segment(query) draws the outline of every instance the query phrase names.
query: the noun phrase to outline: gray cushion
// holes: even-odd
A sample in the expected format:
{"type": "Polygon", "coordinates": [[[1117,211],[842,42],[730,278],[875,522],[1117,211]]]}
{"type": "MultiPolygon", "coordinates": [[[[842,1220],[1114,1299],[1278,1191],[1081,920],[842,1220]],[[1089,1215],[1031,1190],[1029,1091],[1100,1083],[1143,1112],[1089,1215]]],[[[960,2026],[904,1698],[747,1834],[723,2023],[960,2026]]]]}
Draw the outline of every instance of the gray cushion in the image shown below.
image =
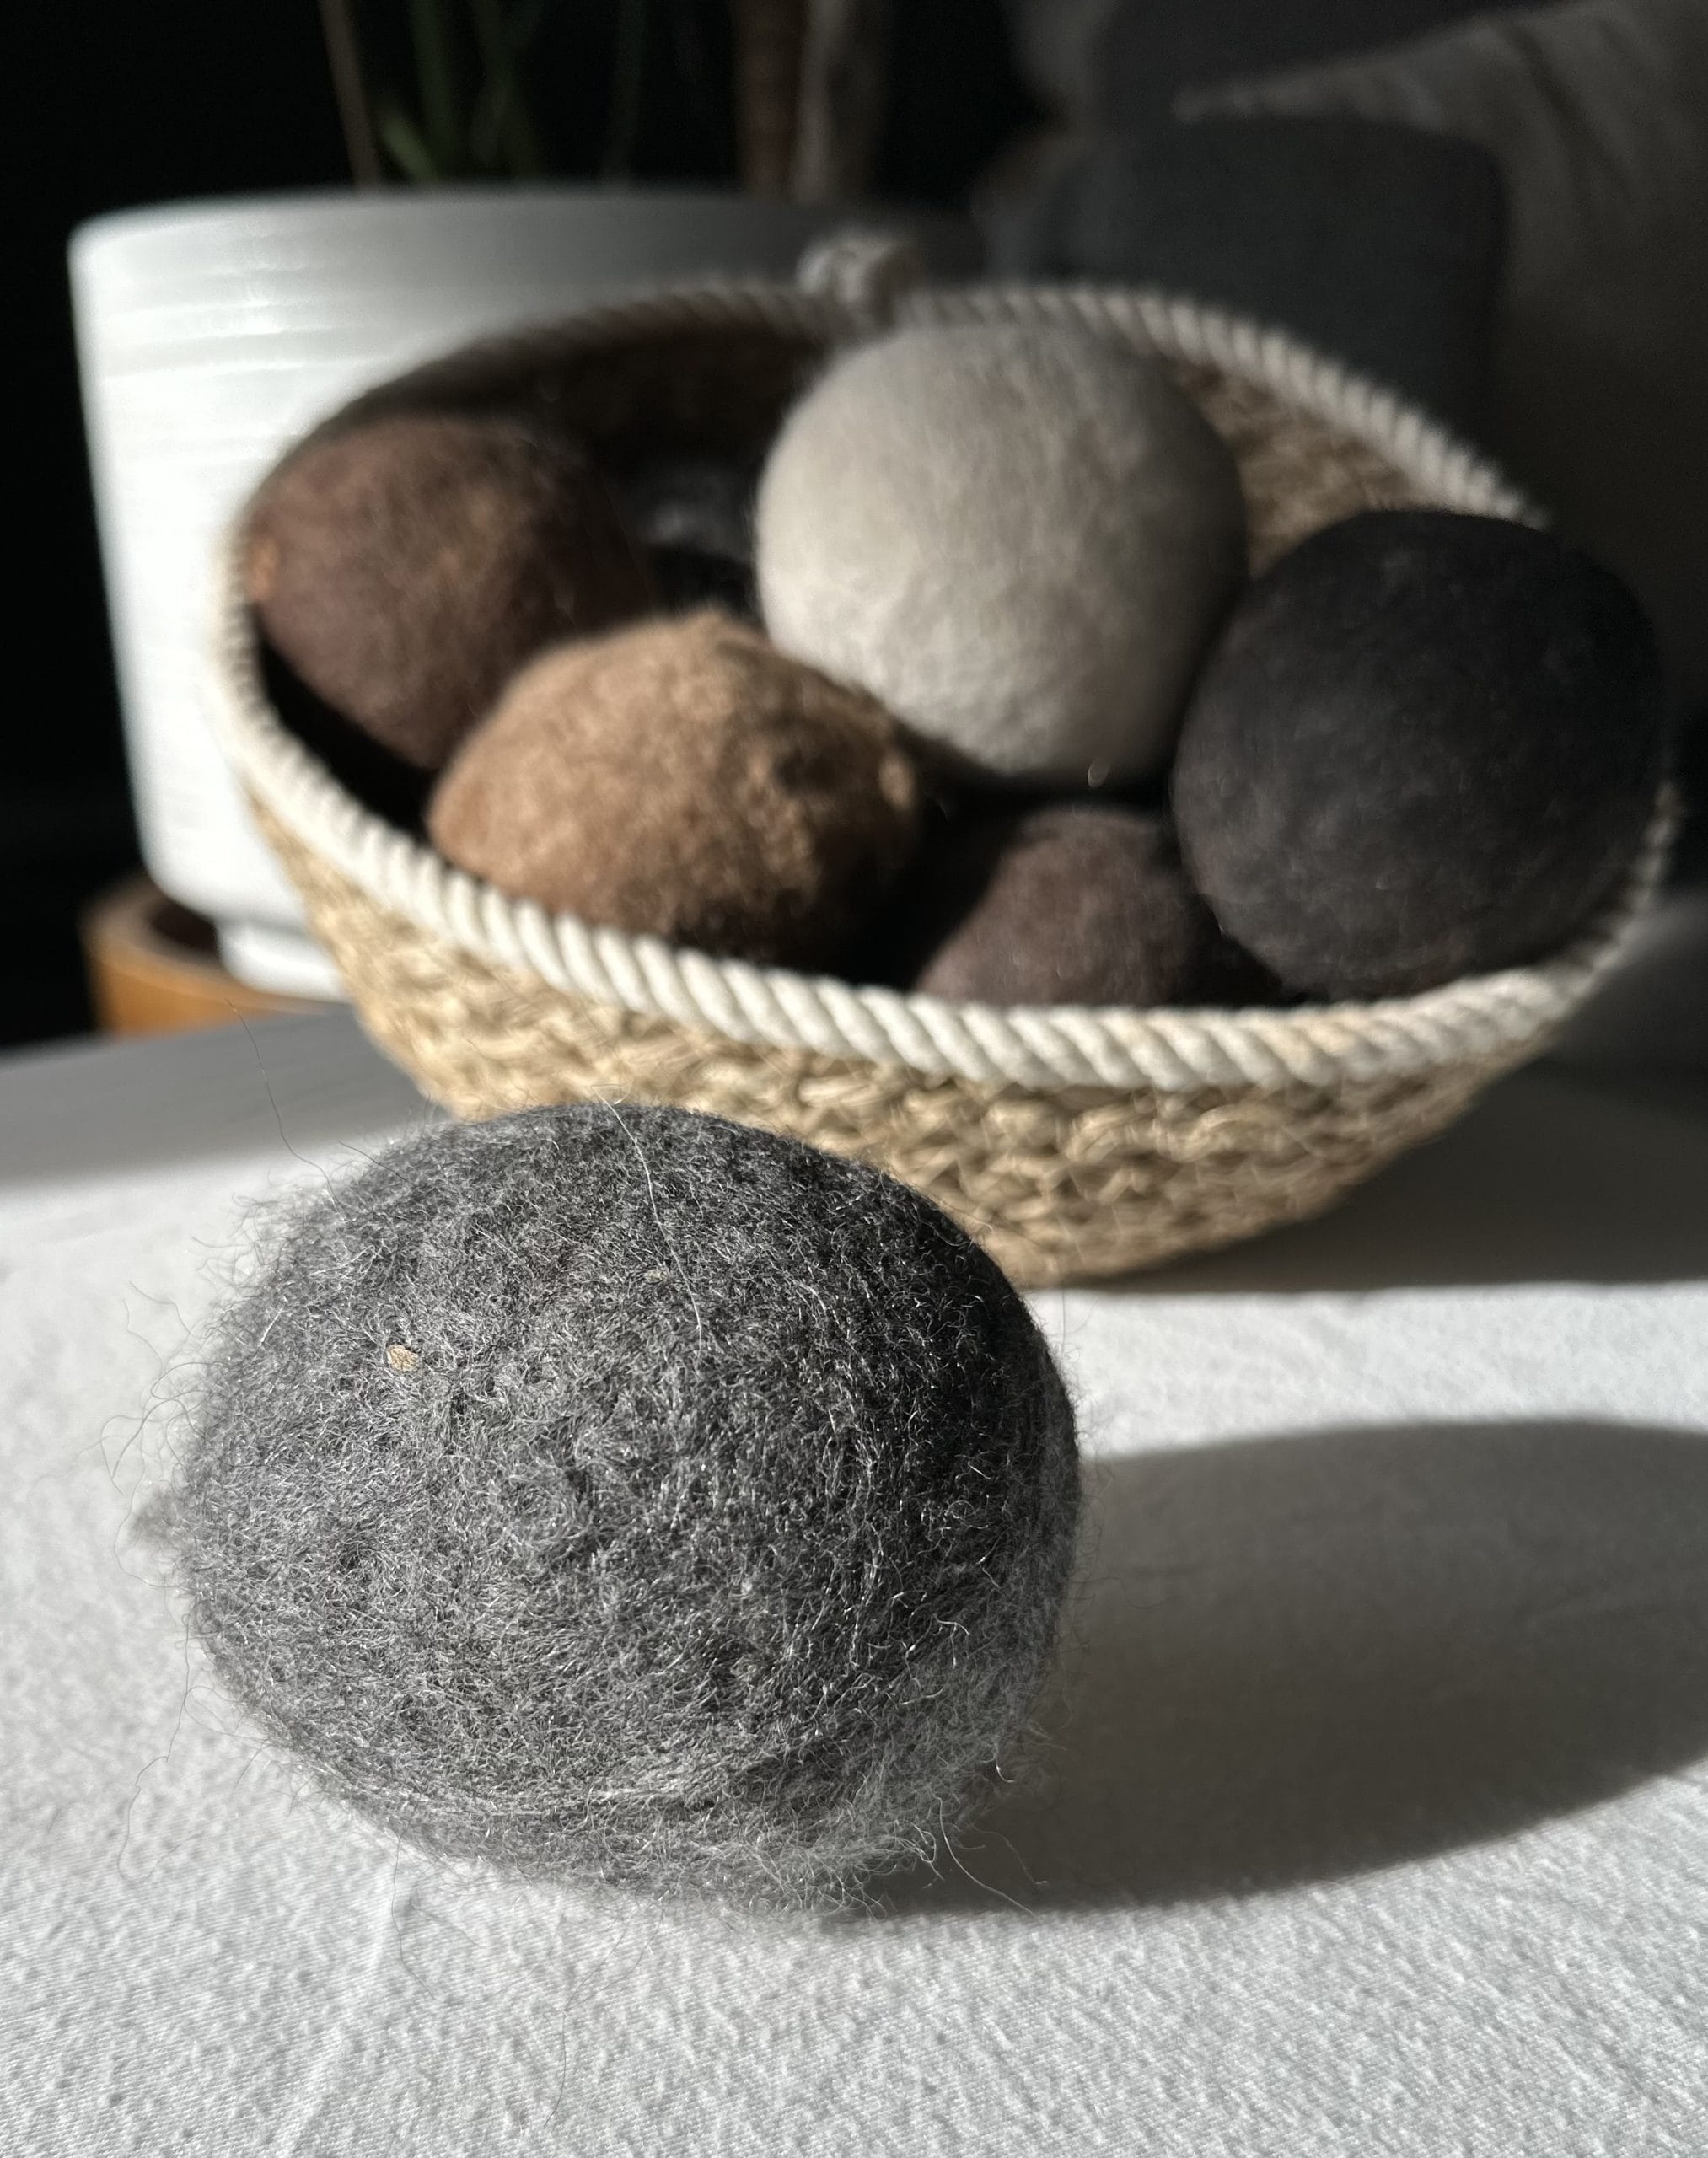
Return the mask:
{"type": "Polygon", "coordinates": [[[1471,14],[1488,14],[1524,4],[1524,0],[1006,0],[1020,64],[1030,84],[1052,109],[1081,126],[1128,126],[1167,109],[1177,91],[1233,74],[1297,66],[1414,36],[1471,14]]]}
{"type": "Polygon", "coordinates": [[[1104,136],[1064,151],[1048,175],[991,214],[992,257],[1003,273],[1141,282],[1188,293],[1286,328],[1464,426],[1474,419],[1483,381],[1502,249],[1504,210],[1499,169],[1485,150],[1448,137],[1363,120],[1259,118],[1179,123],[1161,118],[1141,134],[1104,136]]]}

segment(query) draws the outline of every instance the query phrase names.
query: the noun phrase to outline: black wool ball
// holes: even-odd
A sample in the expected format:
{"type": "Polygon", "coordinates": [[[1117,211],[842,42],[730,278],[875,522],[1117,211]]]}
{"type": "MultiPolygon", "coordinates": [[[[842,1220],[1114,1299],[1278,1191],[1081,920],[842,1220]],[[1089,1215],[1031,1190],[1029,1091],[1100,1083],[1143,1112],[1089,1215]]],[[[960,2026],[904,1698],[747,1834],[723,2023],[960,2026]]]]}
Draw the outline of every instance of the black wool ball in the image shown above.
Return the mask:
{"type": "Polygon", "coordinates": [[[679,457],[653,459],[635,467],[618,486],[618,498],[645,550],[663,605],[673,613],[712,604],[747,620],[758,618],[754,581],[752,518],[759,470],[751,460],[679,457]]]}
{"type": "Polygon", "coordinates": [[[991,1261],[924,1198],[871,1169],[761,1131],[673,1110],[595,1104],[428,1130],[300,1205],[218,1323],[165,1522],[196,1629],[230,1693],[335,1792],[425,1847],[524,1871],[802,1903],[837,1894],[953,1825],[1010,1753],[1050,1648],[1077,1525],[1073,1415],[1050,1357],[1023,1302],[991,1261]]]}
{"type": "Polygon", "coordinates": [[[1583,553],[1545,534],[1502,520],[1418,510],[1367,513],[1318,532],[1259,578],[1238,607],[1200,679],[1180,740],[1172,786],[1175,818],[1188,870],[1226,929],[1293,988],[1331,999],[1402,995],[1541,957],[1558,948],[1615,889],[1630,868],[1651,815],[1663,765],[1665,724],[1661,667],[1647,620],[1622,582],[1583,553]]]}
{"type": "Polygon", "coordinates": [[[1261,972],[1234,952],[1186,879],[1167,816],[1113,804],[1071,802],[1011,812],[966,812],[924,851],[889,915],[894,972],[907,987],[946,999],[1008,1006],[1061,1004],[1136,1007],[1262,998],[1261,972]]]}

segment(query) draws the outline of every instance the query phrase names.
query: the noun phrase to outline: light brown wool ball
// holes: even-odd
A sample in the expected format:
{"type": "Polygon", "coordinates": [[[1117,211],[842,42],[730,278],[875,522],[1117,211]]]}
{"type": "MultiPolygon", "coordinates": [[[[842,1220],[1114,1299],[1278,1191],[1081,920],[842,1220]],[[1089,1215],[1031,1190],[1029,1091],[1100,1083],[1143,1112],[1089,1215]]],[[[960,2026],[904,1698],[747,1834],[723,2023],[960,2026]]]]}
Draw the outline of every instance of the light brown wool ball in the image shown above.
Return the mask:
{"type": "Polygon", "coordinates": [[[554,649],[524,671],[443,776],[428,808],[428,832],[448,859],[514,895],[599,923],[759,962],[830,966],[875,910],[914,851],[919,820],[919,778],[894,722],[876,702],[781,654],[760,634],[712,609],[554,649]]]}
{"type": "Polygon", "coordinates": [[[395,415],[312,440],[283,463],[256,494],[242,540],[244,587],[267,641],[314,693],[412,766],[436,770],[519,665],[541,647],[572,632],[597,631],[645,610],[653,599],[649,574],[599,474],[572,439],[539,433],[510,419],[425,414],[395,415]]]}

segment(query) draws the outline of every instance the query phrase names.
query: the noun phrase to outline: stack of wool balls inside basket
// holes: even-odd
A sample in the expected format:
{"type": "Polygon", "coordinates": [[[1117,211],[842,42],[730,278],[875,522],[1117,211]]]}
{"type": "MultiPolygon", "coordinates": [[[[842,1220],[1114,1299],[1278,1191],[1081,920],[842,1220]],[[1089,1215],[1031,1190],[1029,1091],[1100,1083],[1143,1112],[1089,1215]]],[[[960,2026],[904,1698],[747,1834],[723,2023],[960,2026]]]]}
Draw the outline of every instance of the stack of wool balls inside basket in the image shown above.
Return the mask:
{"type": "Polygon", "coordinates": [[[1370,511],[1323,529],[1249,580],[1242,484],[1230,450],[1163,365],[1114,339],[1068,326],[968,325],[902,330],[835,354],[787,419],[758,471],[704,463],[607,473],[584,444],[521,413],[411,411],[329,427],[283,462],[252,504],[243,544],[246,588],[267,644],[303,686],[393,765],[428,776],[425,829],[449,862],[547,910],[714,953],[994,1005],[1182,1006],[1400,996],[1553,953],[1620,886],[1651,818],[1663,756],[1662,685],[1650,630],[1614,576],[1560,540],[1516,523],[1430,509],[1370,511]]]}

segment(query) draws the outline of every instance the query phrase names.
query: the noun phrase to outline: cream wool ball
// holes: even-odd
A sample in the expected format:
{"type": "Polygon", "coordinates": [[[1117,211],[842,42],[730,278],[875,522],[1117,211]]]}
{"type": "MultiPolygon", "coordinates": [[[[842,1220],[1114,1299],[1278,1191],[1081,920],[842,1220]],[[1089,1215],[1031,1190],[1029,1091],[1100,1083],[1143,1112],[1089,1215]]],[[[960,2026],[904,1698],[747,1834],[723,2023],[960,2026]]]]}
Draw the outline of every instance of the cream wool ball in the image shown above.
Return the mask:
{"type": "Polygon", "coordinates": [[[1228,448],[1162,368],[1112,340],[1068,327],[998,325],[908,329],[857,350],[833,367],[792,413],[761,476],[756,516],[757,577],[765,625],[778,645],[832,676],[859,685],[965,767],[1003,782],[1080,786],[1148,777],[1166,765],[1196,664],[1244,572],[1244,507],[1238,472],[1228,448]]]}

